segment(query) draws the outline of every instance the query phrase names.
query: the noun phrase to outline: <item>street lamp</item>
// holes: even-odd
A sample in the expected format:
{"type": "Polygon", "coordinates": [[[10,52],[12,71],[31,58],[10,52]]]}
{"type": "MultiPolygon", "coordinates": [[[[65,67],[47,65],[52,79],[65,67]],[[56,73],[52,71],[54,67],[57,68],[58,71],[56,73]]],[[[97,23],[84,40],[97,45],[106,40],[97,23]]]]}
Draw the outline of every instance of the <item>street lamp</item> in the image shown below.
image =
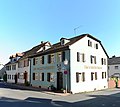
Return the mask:
{"type": "Polygon", "coordinates": [[[65,69],[64,73],[66,76],[66,94],[67,92],[67,73],[68,75],[67,67],[66,67],[68,64],[68,60],[66,58],[64,62],[65,69]]]}

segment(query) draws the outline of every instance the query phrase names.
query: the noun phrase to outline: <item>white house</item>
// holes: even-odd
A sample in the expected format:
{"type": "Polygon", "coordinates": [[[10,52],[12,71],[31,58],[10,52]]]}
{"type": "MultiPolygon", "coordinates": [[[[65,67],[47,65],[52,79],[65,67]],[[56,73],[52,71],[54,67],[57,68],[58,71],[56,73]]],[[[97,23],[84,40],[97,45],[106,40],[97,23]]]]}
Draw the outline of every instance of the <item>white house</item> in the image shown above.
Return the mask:
{"type": "Polygon", "coordinates": [[[51,85],[55,87],[57,90],[64,89],[68,91],[68,92],[75,93],[89,91],[99,90],[108,88],[107,75],[107,60],[108,56],[100,40],[99,40],[92,36],[88,34],[85,34],[71,38],[61,38],[59,42],[55,44],[51,45],[49,45],[49,48],[42,50],[39,51],[35,54],[30,56],[31,60],[31,83],[33,86],[44,87],[42,88],[47,88],[51,85]]]}
{"type": "Polygon", "coordinates": [[[7,82],[12,83],[17,83],[17,79],[18,67],[18,59],[23,56],[22,55],[21,53],[16,53],[16,55],[9,56],[11,57],[9,59],[11,60],[4,66],[6,66],[7,80],[7,82]]]}

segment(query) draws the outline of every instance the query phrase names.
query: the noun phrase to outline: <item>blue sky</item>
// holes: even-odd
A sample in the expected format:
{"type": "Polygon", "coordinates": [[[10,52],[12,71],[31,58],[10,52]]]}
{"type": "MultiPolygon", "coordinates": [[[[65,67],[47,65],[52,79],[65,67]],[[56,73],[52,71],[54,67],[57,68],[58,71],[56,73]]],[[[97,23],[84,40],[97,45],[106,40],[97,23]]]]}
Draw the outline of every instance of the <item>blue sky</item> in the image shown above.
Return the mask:
{"type": "Polygon", "coordinates": [[[110,57],[113,55],[120,56],[120,48],[119,44],[120,34],[120,0],[0,0],[0,54],[0,62],[4,64],[8,61],[9,61],[9,56],[18,52],[23,52],[37,45],[42,41],[51,41],[49,42],[54,43],[58,42],[61,37],[64,37],[69,38],[75,36],[74,29],[75,28],[79,27],[76,31],[76,35],[82,34],[84,33],[88,33],[94,36],[102,41],[102,43],[110,57]]]}

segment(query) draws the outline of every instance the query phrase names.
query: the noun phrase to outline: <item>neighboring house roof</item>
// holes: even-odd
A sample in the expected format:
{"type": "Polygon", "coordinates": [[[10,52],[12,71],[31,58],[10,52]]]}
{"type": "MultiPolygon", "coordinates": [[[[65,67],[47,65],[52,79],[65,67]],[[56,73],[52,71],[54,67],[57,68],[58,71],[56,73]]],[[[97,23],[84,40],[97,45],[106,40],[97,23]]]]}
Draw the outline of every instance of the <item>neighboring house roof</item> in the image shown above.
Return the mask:
{"type": "MultiPolygon", "coordinates": [[[[37,51],[45,46],[46,46],[47,43],[51,46],[50,42],[46,41],[48,42],[43,42],[42,40],[41,44],[38,45],[27,51],[23,52],[23,56],[18,60],[21,60],[27,58],[37,53],[37,51]]],[[[39,51],[38,53],[42,51],[44,50],[39,51]]]]}
{"type": "MultiPolygon", "coordinates": [[[[102,42],[89,34],[83,34],[69,39],[64,38],[62,38],[70,41],[65,44],[66,45],[61,45],[61,42],[59,42],[55,44],[52,45],[51,48],[47,49],[47,50],[36,53],[37,52],[30,53],[33,54],[29,56],[30,58],[35,57],[42,55],[43,55],[56,52],[60,51],[69,50],[69,46],[73,44],[83,38],[87,36],[88,37],[100,43],[100,44],[103,49],[103,50],[107,56],[108,57],[109,57],[106,51],[101,43],[102,42]]],[[[38,44],[37,48],[39,46],[38,44]]]]}
{"type": "Polygon", "coordinates": [[[113,56],[113,57],[108,59],[108,65],[111,65],[120,64],[120,57],[117,57],[113,56]]]}

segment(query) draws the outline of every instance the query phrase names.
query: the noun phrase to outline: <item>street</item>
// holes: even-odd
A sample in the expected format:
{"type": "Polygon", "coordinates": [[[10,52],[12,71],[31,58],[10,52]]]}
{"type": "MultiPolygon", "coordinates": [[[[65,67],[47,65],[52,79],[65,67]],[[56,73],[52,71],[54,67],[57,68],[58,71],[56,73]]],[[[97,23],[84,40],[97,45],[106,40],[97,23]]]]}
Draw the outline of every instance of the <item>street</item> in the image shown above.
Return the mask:
{"type": "Polygon", "coordinates": [[[56,94],[55,96],[53,93],[53,95],[46,92],[40,91],[27,90],[23,88],[18,88],[17,86],[13,86],[9,84],[0,82],[0,107],[9,107],[7,106],[14,107],[120,107],[120,89],[110,89],[99,91],[92,92],[86,93],[75,94],[73,95],[61,96],[56,94]]]}

